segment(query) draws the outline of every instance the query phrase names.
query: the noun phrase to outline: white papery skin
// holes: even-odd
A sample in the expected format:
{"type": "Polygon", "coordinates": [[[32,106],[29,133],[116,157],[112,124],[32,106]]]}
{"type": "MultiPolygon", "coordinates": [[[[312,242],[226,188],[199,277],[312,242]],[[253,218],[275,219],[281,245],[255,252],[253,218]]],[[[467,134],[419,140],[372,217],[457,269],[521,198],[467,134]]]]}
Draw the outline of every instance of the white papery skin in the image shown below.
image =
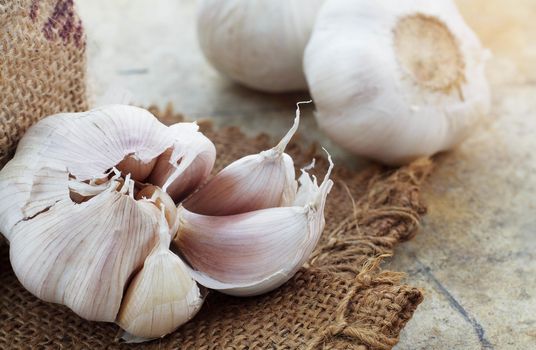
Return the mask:
{"type": "Polygon", "coordinates": [[[426,156],[454,147],[466,137],[477,122],[489,112],[490,102],[490,93],[484,70],[487,53],[482,47],[477,37],[465,23],[453,2],[449,0],[428,1],[424,0],[409,0],[405,1],[387,0],[372,1],[362,0],[332,0],[322,7],[304,56],[304,70],[317,110],[316,116],[320,127],[329,137],[350,151],[394,165],[402,164],[421,156],[426,156]],[[463,74],[465,78],[457,89],[447,92],[423,89],[411,79],[398,61],[394,46],[394,29],[401,18],[417,14],[433,17],[444,23],[453,35],[464,62],[463,74]]]}
{"type": "Polygon", "coordinates": [[[269,92],[281,92],[307,89],[302,67],[303,52],[309,38],[318,11],[325,0],[202,0],[198,2],[197,26],[200,45],[208,61],[220,72],[232,79],[251,88],[269,92]]]}
{"type": "Polygon", "coordinates": [[[206,287],[234,296],[249,296],[258,295],[273,290],[290,279],[307,260],[318,242],[324,227],[324,209],[326,198],[333,184],[329,178],[333,164],[332,163],[320,187],[305,171],[299,180],[300,186],[295,196],[296,200],[291,206],[275,207],[247,212],[234,215],[214,216],[195,214],[183,208],[179,208],[180,223],[178,232],[174,242],[193,269],[191,273],[198,282],[206,287]]]}
{"type": "MultiPolygon", "coordinates": [[[[111,180],[109,172],[128,155],[139,162],[144,171],[163,160],[152,161],[171,147],[178,160],[187,160],[175,166],[174,181],[181,181],[182,175],[191,170],[184,164],[191,164],[199,154],[210,152],[206,144],[211,142],[197,131],[197,125],[186,126],[190,131],[189,136],[163,125],[150,113],[142,109],[129,106],[113,105],[82,113],[60,114],[46,118],[31,127],[20,143],[15,156],[0,172],[0,230],[10,242],[10,256],[14,272],[25,288],[41,299],[66,305],[79,315],[89,320],[114,322],[116,318],[127,281],[141,268],[146,257],[155,245],[160,227],[160,210],[148,200],[134,198],[134,183],[128,174],[121,180],[118,170],[111,180]],[[70,191],[78,191],[74,198],[87,198],[79,203],[71,200],[70,191]]],[[[200,177],[212,170],[214,156],[210,156],[202,169],[198,169],[200,177]]]]}

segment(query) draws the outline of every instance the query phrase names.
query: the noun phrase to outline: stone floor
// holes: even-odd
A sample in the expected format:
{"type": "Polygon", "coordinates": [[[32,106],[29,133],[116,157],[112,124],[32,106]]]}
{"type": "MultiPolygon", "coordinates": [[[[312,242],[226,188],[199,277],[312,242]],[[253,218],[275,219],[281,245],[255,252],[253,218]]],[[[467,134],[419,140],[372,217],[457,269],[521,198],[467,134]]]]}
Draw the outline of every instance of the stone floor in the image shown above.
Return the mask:
{"type": "MultiPolygon", "coordinates": [[[[404,330],[396,349],[536,349],[536,147],[536,25],[533,19],[536,15],[536,2],[532,0],[516,0],[505,3],[499,0],[459,0],[462,11],[485,43],[495,53],[488,71],[494,94],[493,114],[485,125],[457,150],[437,157],[437,168],[424,192],[430,209],[420,234],[413,240],[399,247],[394,258],[386,264],[390,268],[408,273],[408,282],[425,290],[426,298],[404,330]]],[[[78,0],[78,6],[88,32],[90,83],[94,104],[129,102],[141,105],[157,104],[163,107],[170,101],[176,110],[192,118],[212,117],[218,125],[239,125],[251,134],[264,131],[278,138],[290,126],[296,101],[309,99],[307,93],[268,95],[244,89],[222,78],[206,63],[197,45],[195,35],[195,2],[191,0],[161,0],[157,2],[138,0],[78,0]]],[[[351,156],[333,145],[316,129],[311,105],[303,109],[302,135],[304,142],[318,141],[336,154],[338,159],[354,167],[361,167],[367,161],[351,156]]]]}

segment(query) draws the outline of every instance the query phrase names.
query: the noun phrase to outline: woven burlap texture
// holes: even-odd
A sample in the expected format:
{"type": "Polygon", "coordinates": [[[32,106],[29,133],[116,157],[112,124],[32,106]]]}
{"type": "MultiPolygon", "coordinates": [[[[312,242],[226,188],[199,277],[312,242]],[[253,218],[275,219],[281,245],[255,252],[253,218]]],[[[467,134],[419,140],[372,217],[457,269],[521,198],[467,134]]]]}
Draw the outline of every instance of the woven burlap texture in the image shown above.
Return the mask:
{"type": "Polygon", "coordinates": [[[30,125],[46,116],[61,112],[72,112],[86,109],[85,54],[85,39],[81,23],[74,11],[72,0],[0,0],[0,169],[12,155],[18,141],[30,125]]]}
{"type": "MultiPolygon", "coordinates": [[[[335,183],[326,208],[326,228],[320,243],[306,267],[302,268],[291,280],[275,291],[259,297],[235,298],[210,291],[201,312],[191,321],[165,338],[138,345],[123,344],[120,339],[122,332],[116,325],[85,321],[64,307],[43,302],[31,295],[19,284],[10,267],[7,246],[0,248],[0,348],[19,349],[33,348],[54,349],[125,349],[129,348],[164,349],[390,349],[397,343],[399,333],[422,300],[421,290],[401,284],[402,274],[379,270],[380,256],[392,254],[394,245],[413,236],[425,211],[419,195],[419,187],[431,169],[431,162],[424,160],[394,171],[372,165],[362,171],[353,171],[337,165],[333,177],[335,183]]],[[[217,145],[218,155],[216,170],[245,155],[269,148],[271,143],[267,136],[249,138],[235,128],[224,128],[216,131],[204,123],[200,123],[205,133],[217,145]]],[[[301,149],[293,142],[288,149],[298,167],[308,164],[316,153],[315,148],[301,149]]],[[[328,164],[324,157],[317,157],[317,175],[322,176],[328,164]]],[[[179,121],[178,117],[169,112],[160,114],[162,121],[169,123],[179,121]]]]}

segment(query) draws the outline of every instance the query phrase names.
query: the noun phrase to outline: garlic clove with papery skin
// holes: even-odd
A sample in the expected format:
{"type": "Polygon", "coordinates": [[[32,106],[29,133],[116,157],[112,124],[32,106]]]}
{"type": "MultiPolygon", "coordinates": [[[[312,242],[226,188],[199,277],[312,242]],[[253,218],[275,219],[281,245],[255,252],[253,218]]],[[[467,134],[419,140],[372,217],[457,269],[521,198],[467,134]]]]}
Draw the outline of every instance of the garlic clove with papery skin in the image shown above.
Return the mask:
{"type": "Polygon", "coordinates": [[[161,223],[158,243],[145,260],[143,267],[136,275],[130,284],[123,299],[121,308],[116,322],[129,334],[123,338],[142,338],[143,341],[164,336],[170,333],[192,318],[199,310],[203,302],[203,298],[196,283],[190,275],[188,269],[179,257],[169,250],[169,246],[171,237],[166,218],[162,218],[161,223]]]}
{"type": "Polygon", "coordinates": [[[178,123],[169,127],[185,147],[180,147],[170,148],[160,155],[148,181],[153,184],[160,187],[169,194],[176,202],[180,202],[190,194],[207,179],[213,167],[215,161],[216,153],[215,147],[211,141],[202,134],[197,132],[198,128],[197,124],[193,123],[178,123]]]}
{"type": "Polygon", "coordinates": [[[251,88],[269,92],[281,92],[307,89],[302,67],[303,51],[308,40],[318,11],[325,0],[278,0],[262,1],[240,0],[202,0],[198,2],[197,27],[199,43],[208,61],[219,71],[234,80],[251,88]]]}
{"type": "MultiPolygon", "coordinates": [[[[116,319],[127,284],[141,267],[157,242],[161,213],[157,205],[163,204],[170,223],[174,221],[169,234],[174,236],[177,224],[175,203],[160,189],[148,189],[136,181],[146,176],[146,171],[138,172],[137,161],[142,165],[150,165],[170,148],[185,159],[196,159],[198,154],[210,152],[209,148],[195,147],[199,137],[196,124],[181,128],[181,132],[162,124],[150,113],[142,109],[129,106],[114,105],[99,108],[88,112],[61,114],[45,118],[30,128],[19,144],[15,157],[0,171],[0,230],[10,242],[10,259],[15,273],[24,287],[41,299],[65,305],[85,319],[112,322],[116,319]],[[127,167],[123,161],[132,156],[127,167]],[[121,171],[115,167],[123,165],[121,171]]],[[[172,175],[187,173],[191,162],[183,162],[172,175]]]]}
{"type": "Polygon", "coordinates": [[[172,198],[165,192],[157,186],[153,185],[148,185],[143,188],[136,193],[135,198],[137,200],[144,199],[154,204],[158,208],[163,207],[165,218],[168,224],[171,229],[170,235],[174,236],[177,230],[173,231],[173,227],[177,225],[178,217],[177,209],[175,204],[172,198]]]}
{"type": "Polygon", "coordinates": [[[313,33],[304,54],[304,68],[311,94],[317,109],[316,115],[319,126],[331,139],[350,151],[394,165],[402,164],[417,158],[453,148],[467,137],[478,122],[489,113],[490,95],[485,73],[485,64],[488,54],[482,47],[477,37],[466,24],[451,0],[426,1],[422,0],[397,1],[393,0],[368,1],[362,0],[333,0],[326,3],[319,12],[313,33]]]}
{"type": "Polygon", "coordinates": [[[184,202],[183,206],[189,211],[199,214],[217,216],[238,214],[266,208],[292,205],[297,188],[293,159],[285,153],[285,149],[298,128],[300,116],[299,102],[297,106],[296,115],[293,126],[274,148],[263,151],[258,154],[246,156],[232,163],[222,170],[199,190],[184,202]]]}
{"type": "Polygon", "coordinates": [[[192,267],[192,275],[203,286],[236,296],[249,296],[262,294],[272,290],[289,280],[306,261],[317,244],[324,227],[324,207],[327,195],[334,184],[329,178],[333,165],[330,158],[330,167],[320,187],[305,172],[300,179],[300,187],[296,196],[300,201],[291,206],[263,209],[235,215],[219,216],[211,216],[196,214],[179,207],[180,224],[174,243],[181,253],[192,267]]]}
{"type": "Polygon", "coordinates": [[[127,155],[122,161],[117,164],[116,168],[121,171],[124,176],[130,174],[132,179],[136,181],[144,181],[151,173],[158,159],[153,159],[146,163],[143,162],[134,155],[127,155]]]}

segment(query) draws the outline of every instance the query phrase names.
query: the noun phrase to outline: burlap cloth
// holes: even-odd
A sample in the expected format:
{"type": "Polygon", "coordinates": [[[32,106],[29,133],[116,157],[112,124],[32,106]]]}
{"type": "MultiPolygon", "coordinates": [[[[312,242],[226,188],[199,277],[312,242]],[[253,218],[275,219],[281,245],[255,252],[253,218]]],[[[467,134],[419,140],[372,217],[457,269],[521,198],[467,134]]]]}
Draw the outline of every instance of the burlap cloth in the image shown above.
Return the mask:
{"type": "Polygon", "coordinates": [[[61,112],[78,111],[87,109],[85,71],[86,64],[85,51],[85,38],[80,20],[74,12],[72,0],[0,0],[0,169],[11,156],[19,139],[30,125],[45,116],[61,112]]]}
{"type": "MultiPolygon", "coordinates": [[[[234,298],[210,291],[201,312],[191,321],[172,334],[164,338],[140,345],[125,344],[120,341],[121,331],[115,324],[84,321],[65,307],[43,302],[34,297],[19,284],[10,267],[7,246],[0,247],[0,349],[118,349],[137,348],[160,349],[391,349],[398,340],[399,333],[422,300],[421,290],[401,284],[402,274],[394,272],[382,271],[378,266],[382,256],[392,254],[395,245],[413,236],[425,211],[419,195],[419,187],[431,169],[430,161],[423,160],[397,170],[387,170],[374,165],[357,172],[349,170],[340,165],[336,166],[333,177],[335,185],[328,199],[326,210],[326,227],[320,243],[306,267],[302,268],[290,281],[278,289],[263,296],[250,298],[234,298]]],[[[272,143],[267,136],[248,138],[236,128],[214,130],[205,123],[200,123],[205,134],[216,144],[218,153],[216,170],[245,155],[269,148],[272,143]]],[[[308,164],[317,151],[313,148],[301,150],[295,141],[288,149],[298,167],[308,164]]],[[[168,111],[161,114],[154,110],[166,124],[181,119],[168,111]]],[[[321,176],[327,167],[324,157],[317,157],[317,170],[321,176]]]]}

